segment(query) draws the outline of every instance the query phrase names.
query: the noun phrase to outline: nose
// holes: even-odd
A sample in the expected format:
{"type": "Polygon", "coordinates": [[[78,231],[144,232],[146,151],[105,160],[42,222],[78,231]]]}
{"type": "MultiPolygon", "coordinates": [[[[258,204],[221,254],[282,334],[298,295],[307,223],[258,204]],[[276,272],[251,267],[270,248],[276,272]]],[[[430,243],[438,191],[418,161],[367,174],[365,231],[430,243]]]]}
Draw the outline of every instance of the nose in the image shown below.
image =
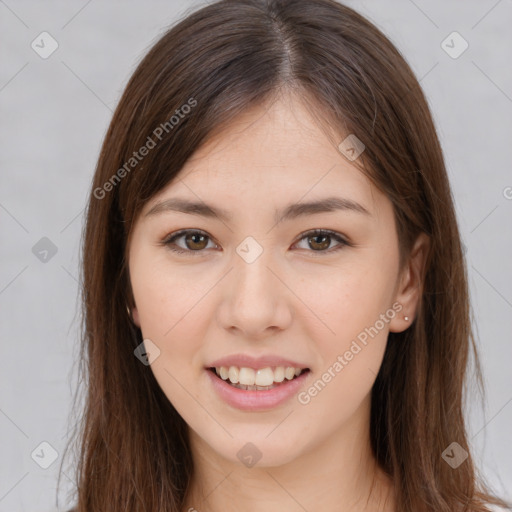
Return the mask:
{"type": "Polygon", "coordinates": [[[264,251],[256,260],[249,263],[235,254],[233,265],[234,267],[227,277],[227,281],[224,286],[222,301],[219,306],[218,317],[221,327],[246,338],[256,340],[263,339],[285,329],[290,325],[292,318],[290,299],[291,293],[279,271],[276,264],[272,262],[270,251],[264,251]]]}

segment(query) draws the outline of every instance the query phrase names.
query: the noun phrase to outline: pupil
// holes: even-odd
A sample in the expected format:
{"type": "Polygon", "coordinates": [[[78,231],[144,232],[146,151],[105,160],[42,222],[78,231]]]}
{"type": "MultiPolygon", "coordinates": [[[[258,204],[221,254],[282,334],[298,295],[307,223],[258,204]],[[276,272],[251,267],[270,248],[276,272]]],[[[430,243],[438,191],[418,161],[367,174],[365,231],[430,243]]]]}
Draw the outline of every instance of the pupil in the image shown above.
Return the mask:
{"type": "MultiPolygon", "coordinates": [[[[195,234],[189,235],[189,240],[192,239],[192,243],[194,244],[198,243],[201,244],[201,242],[200,240],[199,243],[196,239],[196,238],[203,239],[203,243],[206,237],[204,235],[198,234],[197,233],[195,234]]],[[[200,245],[199,249],[200,248],[204,248],[204,247],[200,245]]]]}
{"type": "Polygon", "coordinates": [[[320,248],[320,249],[324,249],[328,247],[329,245],[329,243],[325,244],[325,241],[323,244],[320,242],[318,242],[315,240],[319,239],[328,240],[329,236],[330,235],[317,235],[313,237],[312,237],[314,241],[312,248],[314,249],[313,245],[316,243],[320,243],[322,245],[320,248]]]}

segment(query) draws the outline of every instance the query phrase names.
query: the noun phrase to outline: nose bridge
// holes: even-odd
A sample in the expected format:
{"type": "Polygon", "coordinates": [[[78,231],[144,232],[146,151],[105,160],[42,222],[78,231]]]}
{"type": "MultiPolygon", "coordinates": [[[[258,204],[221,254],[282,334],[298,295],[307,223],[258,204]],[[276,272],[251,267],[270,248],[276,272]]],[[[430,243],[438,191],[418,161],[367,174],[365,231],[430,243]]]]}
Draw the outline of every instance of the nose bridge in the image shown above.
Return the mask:
{"type": "Polygon", "coordinates": [[[258,336],[270,327],[277,327],[284,328],[290,317],[285,301],[283,286],[274,274],[278,273],[276,262],[272,255],[272,251],[265,249],[253,239],[245,240],[237,247],[231,274],[231,280],[230,293],[224,305],[222,320],[224,327],[231,328],[235,327],[249,336],[258,336]]]}
{"type": "Polygon", "coordinates": [[[276,290],[276,278],[269,269],[276,266],[269,249],[265,249],[250,236],[249,239],[241,243],[236,249],[237,255],[234,262],[234,273],[233,278],[235,282],[235,292],[238,297],[237,303],[244,305],[247,300],[252,300],[270,302],[274,301],[274,293],[276,290]]]}

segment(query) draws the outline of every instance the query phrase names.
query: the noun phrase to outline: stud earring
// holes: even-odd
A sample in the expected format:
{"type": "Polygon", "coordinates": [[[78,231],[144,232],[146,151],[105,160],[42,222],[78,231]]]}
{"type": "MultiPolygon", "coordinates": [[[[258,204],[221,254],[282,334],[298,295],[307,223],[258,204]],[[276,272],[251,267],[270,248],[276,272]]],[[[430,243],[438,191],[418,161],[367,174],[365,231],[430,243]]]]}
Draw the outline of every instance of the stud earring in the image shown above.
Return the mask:
{"type": "Polygon", "coordinates": [[[409,320],[409,317],[408,316],[404,316],[404,320],[407,321],[409,320]]]}

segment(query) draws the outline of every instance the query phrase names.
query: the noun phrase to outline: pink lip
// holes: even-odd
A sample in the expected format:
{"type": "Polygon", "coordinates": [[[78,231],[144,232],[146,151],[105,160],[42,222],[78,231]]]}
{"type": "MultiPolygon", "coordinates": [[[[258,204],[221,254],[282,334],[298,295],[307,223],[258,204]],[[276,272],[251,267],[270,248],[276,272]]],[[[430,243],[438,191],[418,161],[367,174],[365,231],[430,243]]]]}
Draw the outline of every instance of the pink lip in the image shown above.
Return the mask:
{"type": "Polygon", "coordinates": [[[309,367],[306,365],[292,360],[270,355],[255,357],[243,354],[235,354],[230,356],[224,357],[214,361],[207,365],[206,368],[219,367],[223,366],[227,367],[231,366],[244,367],[255,369],[255,370],[267,367],[276,367],[280,366],[287,367],[292,367],[304,369],[309,367]]]}
{"type": "MultiPolygon", "coordinates": [[[[270,409],[279,405],[285,402],[298,392],[312,371],[303,372],[300,376],[289,381],[285,380],[283,383],[272,389],[265,391],[247,391],[233,387],[210,370],[206,371],[216,392],[228,405],[241,410],[256,412],[270,409]]],[[[294,366],[294,363],[289,366],[294,366]]]]}

